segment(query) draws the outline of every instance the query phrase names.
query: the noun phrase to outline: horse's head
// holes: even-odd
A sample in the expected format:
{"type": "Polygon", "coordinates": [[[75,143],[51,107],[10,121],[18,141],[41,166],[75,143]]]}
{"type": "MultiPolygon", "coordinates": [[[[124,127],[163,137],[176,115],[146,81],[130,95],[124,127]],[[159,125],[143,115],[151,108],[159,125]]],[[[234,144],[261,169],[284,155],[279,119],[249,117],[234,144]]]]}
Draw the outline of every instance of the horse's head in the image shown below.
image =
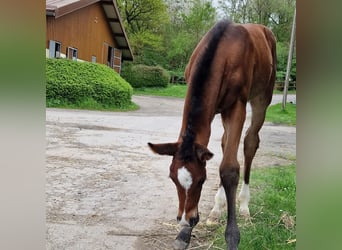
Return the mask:
{"type": "Polygon", "coordinates": [[[148,143],[148,144],[152,151],[161,155],[169,155],[173,157],[170,167],[170,177],[176,186],[179,200],[179,206],[177,219],[181,226],[193,227],[198,223],[199,219],[198,208],[198,204],[200,197],[203,183],[206,179],[206,161],[212,158],[213,154],[205,147],[196,143],[193,144],[190,149],[187,149],[186,158],[182,152],[182,146],[180,142],[174,143],[156,144],[148,143]]]}

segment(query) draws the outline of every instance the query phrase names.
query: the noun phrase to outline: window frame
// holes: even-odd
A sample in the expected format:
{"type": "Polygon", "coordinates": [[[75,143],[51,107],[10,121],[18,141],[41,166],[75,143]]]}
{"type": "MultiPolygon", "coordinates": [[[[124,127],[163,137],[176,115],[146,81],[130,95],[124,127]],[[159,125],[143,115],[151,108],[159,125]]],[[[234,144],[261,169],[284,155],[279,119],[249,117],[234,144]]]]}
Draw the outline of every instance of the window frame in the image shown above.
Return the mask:
{"type": "Polygon", "coordinates": [[[62,43],[58,41],[53,40],[49,40],[49,57],[52,58],[61,58],[61,53],[62,43]]]}
{"type": "Polygon", "coordinates": [[[78,49],[74,47],[68,46],[66,49],[66,58],[74,61],[77,61],[78,57],[78,49]],[[71,56],[70,58],[70,54],[71,52],[71,56]],[[75,53],[75,57],[74,55],[75,53]]]}

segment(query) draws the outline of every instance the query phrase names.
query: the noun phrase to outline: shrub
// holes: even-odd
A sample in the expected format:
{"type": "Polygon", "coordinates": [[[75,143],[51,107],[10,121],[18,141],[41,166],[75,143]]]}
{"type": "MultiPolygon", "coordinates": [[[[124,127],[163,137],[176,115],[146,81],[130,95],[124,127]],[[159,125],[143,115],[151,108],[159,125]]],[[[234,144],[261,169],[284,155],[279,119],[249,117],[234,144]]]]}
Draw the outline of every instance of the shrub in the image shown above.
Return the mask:
{"type": "Polygon", "coordinates": [[[65,59],[53,59],[47,58],[46,63],[46,93],[47,103],[51,105],[61,103],[67,103],[76,104],[84,101],[91,102],[91,98],[95,102],[104,106],[111,106],[120,108],[131,104],[131,98],[133,90],[131,86],[112,69],[104,65],[100,64],[85,62],[77,62],[65,59]]]}
{"type": "Polygon", "coordinates": [[[170,83],[173,84],[186,84],[185,80],[184,71],[169,71],[170,75],[170,83]]]}
{"type": "Polygon", "coordinates": [[[169,73],[163,68],[159,66],[148,66],[140,64],[136,65],[129,63],[123,67],[122,72],[122,77],[131,84],[134,88],[149,87],[167,87],[168,83],[169,83],[170,77],[169,73]]]}

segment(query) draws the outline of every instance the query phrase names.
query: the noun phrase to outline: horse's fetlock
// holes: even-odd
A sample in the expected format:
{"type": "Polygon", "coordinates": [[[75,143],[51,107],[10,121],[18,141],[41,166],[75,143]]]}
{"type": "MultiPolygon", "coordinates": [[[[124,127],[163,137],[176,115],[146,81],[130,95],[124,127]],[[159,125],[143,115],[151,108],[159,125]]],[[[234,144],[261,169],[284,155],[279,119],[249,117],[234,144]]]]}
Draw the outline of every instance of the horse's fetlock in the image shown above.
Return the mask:
{"type": "Polygon", "coordinates": [[[228,227],[228,225],[225,232],[225,239],[229,250],[237,250],[240,240],[240,234],[239,230],[237,226],[232,226],[228,227]]]}

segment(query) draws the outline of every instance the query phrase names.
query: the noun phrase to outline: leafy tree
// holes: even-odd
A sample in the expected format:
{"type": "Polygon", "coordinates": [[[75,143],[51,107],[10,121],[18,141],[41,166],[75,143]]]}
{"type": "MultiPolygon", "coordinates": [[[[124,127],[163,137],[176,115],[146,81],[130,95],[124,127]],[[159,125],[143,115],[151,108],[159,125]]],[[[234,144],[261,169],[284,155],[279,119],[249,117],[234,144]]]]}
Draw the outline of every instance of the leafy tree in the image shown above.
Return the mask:
{"type": "Polygon", "coordinates": [[[169,66],[168,68],[171,69],[179,71],[180,70],[184,70],[187,64],[193,50],[193,49],[196,45],[195,41],[191,38],[194,38],[189,33],[184,30],[184,31],[179,32],[175,33],[173,39],[169,41],[169,48],[167,52],[167,58],[169,66]]]}
{"type": "MultiPolygon", "coordinates": [[[[214,24],[218,17],[217,12],[222,17],[230,17],[234,22],[241,23],[261,23],[271,28],[276,36],[278,45],[278,76],[279,80],[286,70],[287,58],[294,9],[296,2],[295,0],[218,0],[218,9],[213,8],[212,1],[206,0],[118,0],[119,7],[135,58],[134,64],[143,64],[151,66],[159,65],[180,75],[188,62],[192,52],[196,45],[203,36],[214,24]]],[[[295,80],[295,53],[294,55],[294,62],[291,71],[291,78],[295,80]]]]}
{"type": "MultiPolygon", "coordinates": [[[[293,17],[296,1],[294,0],[223,0],[219,0],[218,3],[221,16],[226,17],[230,17],[234,22],[241,23],[261,23],[271,28],[277,39],[277,80],[284,80],[286,71],[287,62],[293,17]]],[[[291,78],[295,80],[296,68],[295,70],[296,65],[295,52],[291,70],[291,78]]]]}
{"type": "Polygon", "coordinates": [[[143,31],[136,34],[132,34],[130,38],[130,42],[132,46],[133,52],[135,56],[135,63],[140,64],[144,64],[154,66],[159,64],[158,61],[158,57],[162,54],[164,53],[164,48],[162,42],[163,38],[160,34],[156,34],[149,31],[143,31]]]}
{"type": "Polygon", "coordinates": [[[191,1],[187,0],[164,0],[167,6],[168,14],[170,18],[171,23],[175,25],[178,24],[182,23],[182,15],[185,13],[189,13],[189,11],[191,8],[191,1]]]}
{"type": "Polygon", "coordinates": [[[165,47],[168,48],[167,53],[167,57],[170,69],[178,71],[184,69],[196,45],[206,32],[212,27],[215,22],[216,16],[216,10],[212,5],[211,1],[195,0],[187,2],[186,8],[183,9],[181,13],[177,13],[180,17],[167,28],[167,32],[164,36],[165,47]]]}
{"type": "Polygon", "coordinates": [[[291,34],[292,23],[293,23],[294,10],[296,6],[296,1],[294,0],[274,0],[274,10],[271,14],[270,17],[270,21],[269,25],[272,29],[278,41],[289,43],[291,34]]]}
{"type": "Polygon", "coordinates": [[[194,35],[196,42],[197,43],[208,30],[214,25],[216,18],[216,9],[212,6],[212,2],[210,1],[196,0],[191,1],[192,6],[189,13],[183,13],[182,16],[184,27],[190,34],[194,35]]]}
{"type": "Polygon", "coordinates": [[[219,0],[218,2],[221,15],[225,17],[230,17],[234,22],[241,23],[259,23],[271,27],[276,36],[278,41],[284,42],[288,42],[290,39],[291,27],[293,19],[293,13],[295,8],[296,0],[228,0],[219,0]]]}
{"type": "Polygon", "coordinates": [[[123,18],[126,28],[130,34],[135,34],[140,33],[146,31],[152,31],[157,32],[160,28],[163,23],[167,22],[168,18],[166,6],[163,0],[117,0],[121,16],[123,18]]]}
{"type": "Polygon", "coordinates": [[[249,4],[249,0],[229,0],[231,1],[223,0],[218,0],[218,8],[222,17],[225,18],[229,18],[233,21],[237,23],[245,23],[249,22],[249,7],[248,9],[249,4]]]}
{"type": "Polygon", "coordinates": [[[123,19],[125,28],[127,31],[132,49],[135,56],[135,62],[139,64],[156,65],[158,64],[158,58],[154,58],[163,51],[161,31],[163,27],[168,21],[168,16],[165,3],[161,0],[118,0],[120,14],[123,19]]]}

